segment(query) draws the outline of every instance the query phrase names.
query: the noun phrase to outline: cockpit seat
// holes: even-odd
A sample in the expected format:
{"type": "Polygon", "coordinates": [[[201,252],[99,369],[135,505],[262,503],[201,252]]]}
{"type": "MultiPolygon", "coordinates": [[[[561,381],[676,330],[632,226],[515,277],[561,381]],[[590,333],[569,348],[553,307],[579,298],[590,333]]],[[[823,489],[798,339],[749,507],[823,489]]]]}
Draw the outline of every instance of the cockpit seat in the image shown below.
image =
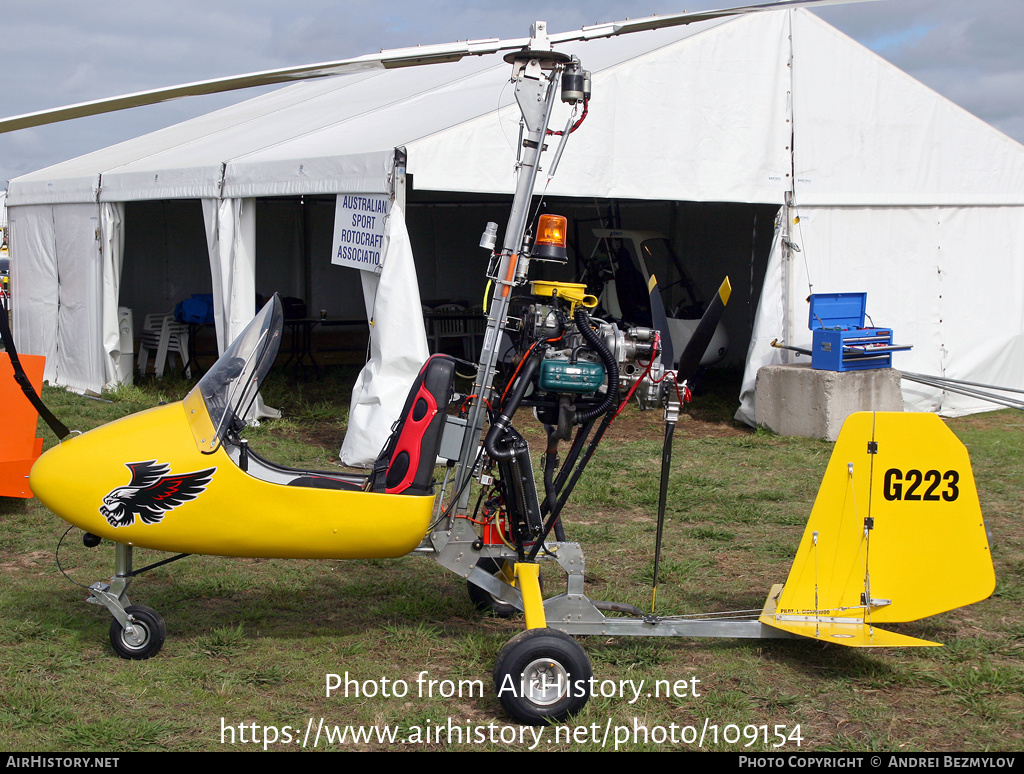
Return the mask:
{"type": "Polygon", "coordinates": [[[432,355],[425,363],[413,384],[399,420],[393,426],[391,435],[374,465],[371,477],[371,491],[392,494],[433,495],[433,473],[446,421],[446,410],[454,391],[455,361],[450,357],[443,355],[432,355]]]}

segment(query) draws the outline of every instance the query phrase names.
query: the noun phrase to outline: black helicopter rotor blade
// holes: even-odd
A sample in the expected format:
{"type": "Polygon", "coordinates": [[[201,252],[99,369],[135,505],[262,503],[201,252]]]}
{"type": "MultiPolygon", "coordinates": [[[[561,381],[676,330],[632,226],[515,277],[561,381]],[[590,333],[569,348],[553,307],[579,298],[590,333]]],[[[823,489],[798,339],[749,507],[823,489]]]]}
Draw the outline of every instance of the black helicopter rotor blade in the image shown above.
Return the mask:
{"type": "Polygon", "coordinates": [[[725,309],[731,294],[731,284],[727,276],[721,284],[686,346],[680,358],[676,369],[680,383],[692,377],[697,370],[725,309]]]}

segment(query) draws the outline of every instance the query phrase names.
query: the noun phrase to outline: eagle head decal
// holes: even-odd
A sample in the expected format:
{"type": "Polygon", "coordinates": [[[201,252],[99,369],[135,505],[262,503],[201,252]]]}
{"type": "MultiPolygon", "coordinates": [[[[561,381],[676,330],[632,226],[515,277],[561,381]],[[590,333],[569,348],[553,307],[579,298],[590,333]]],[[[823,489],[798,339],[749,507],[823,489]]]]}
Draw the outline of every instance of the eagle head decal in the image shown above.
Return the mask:
{"type": "Polygon", "coordinates": [[[135,515],[139,516],[145,524],[155,524],[160,522],[165,513],[188,501],[196,499],[206,488],[216,470],[215,467],[190,473],[170,475],[170,465],[152,460],[125,464],[132,474],[128,485],[117,487],[104,496],[99,511],[113,527],[131,526],[135,521],[135,515]]]}

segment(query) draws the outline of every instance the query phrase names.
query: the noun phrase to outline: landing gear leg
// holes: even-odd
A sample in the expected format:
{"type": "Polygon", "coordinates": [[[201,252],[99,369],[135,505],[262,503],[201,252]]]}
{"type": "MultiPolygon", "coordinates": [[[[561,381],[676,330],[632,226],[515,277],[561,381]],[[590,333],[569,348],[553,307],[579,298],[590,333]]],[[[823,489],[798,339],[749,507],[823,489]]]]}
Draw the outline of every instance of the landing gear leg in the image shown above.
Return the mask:
{"type": "MultiPolygon", "coordinates": [[[[514,606],[502,601],[492,594],[471,582],[467,582],[469,596],[475,607],[482,612],[489,613],[502,618],[510,618],[518,612],[514,606]]],[[[503,580],[511,583],[511,574],[506,569],[506,560],[501,560],[501,565],[493,559],[485,557],[476,562],[478,567],[493,575],[501,575],[503,580]]]]}
{"type": "Polygon", "coordinates": [[[132,546],[116,543],[115,548],[115,574],[108,583],[97,582],[90,586],[91,595],[86,602],[106,607],[114,618],[110,626],[110,639],[112,647],[120,657],[128,659],[148,659],[160,651],[166,636],[166,628],[162,618],[154,609],[140,605],[131,605],[127,595],[127,588],[132,578],[132,546]]]}

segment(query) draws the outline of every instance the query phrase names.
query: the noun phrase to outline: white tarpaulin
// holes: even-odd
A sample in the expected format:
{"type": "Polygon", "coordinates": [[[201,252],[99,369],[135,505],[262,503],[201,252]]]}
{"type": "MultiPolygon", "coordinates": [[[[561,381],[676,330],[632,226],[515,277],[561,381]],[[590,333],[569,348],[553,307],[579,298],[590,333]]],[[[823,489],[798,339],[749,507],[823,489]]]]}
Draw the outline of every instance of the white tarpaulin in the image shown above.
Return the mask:
{"type": "Polygon", "coordinates": [[[224,352],[255,315],[255,201],[243,199],[203,199],[203,207],[211,269],[216,328],[219,352],[224,352]]]}
{"type": "Polygon", "coordinates": [[[408,316],[403,310],[414,309],[418,316],[421,306],[412,253],[402,208],[394,203],[388,216],[385,235],[386,245],[383,266],[380,275],[367,271],[361,271],[367,317],[370,321],[370,355],[353,388],[348,425],[340,455],[343,464],[361,467],[374,461],[387,439],[392,425],[399,417],[412,381],[408,374],[416,375],[429,355],[426,338],[422,325],[409,327],[406,323],[408,316]]]}
{"type": "MultiPolygon", "coordinates": [[[[566,47],[593,71],[593,95],[586,120],[572,137],[547,192],[552,195],[692,201],[782,202],[788,186],[791,126],[787,112],[789,81],[789,23],[786,13],[756,14],[723,23],[704,24],[566,47]]],[[[500,193],[513,191],[519,114],[514,105],[407,143],[409,169],[419,189],[477,191],[500,193]]]]}
{"type": "MultiPolygon", "coordinates": [[[[255,217],[255,201],[250,199],[202,199],[212,280],[215,324],[217,334],[218,352],[222,354],[255,316],[255,251],[256,240],[255,217]]],[[[262,395],[258,394],[246,420],[257,420],[265,417],[280,418],[280,411],[264,405],[262,395]]]]}
{"type": "Polygon", "coordinates": [[[13,306],[13,321],[20,351],[47,356],[44,379],[80,391],[98,391],[103,385],[115,380],[119,349],[117,310],[117,293],[121,259],[123,204],[93,203],[57,206],[43,205],[13,208],[9,215],[12,286],[19,294],[13,306]],[[17,256],[31,255],[34,260],[17,260],[17,256]]]}
{"type": "Polygon", "coordinates": [[[118,365],[120,357],[121,338],[119,325],[118,304],[121,272],[123,263],[124,233],[123,229],[124,209],[123,203],[111,202],[100,203],[100,228],[99,232],[101,269],[102,299],[100,306],[101,322],[101,335],[105,385],[118,381],[118,365]]]}
{"type": "MultiPolygon", "coordinates": [[[[770,259],[746,366],[738,418],[756,425],[753,397],[757,369],[766,364],[810,361],[771,346],[772,339],[810,350],[809,293],[867,292],[867,312],[876,327],[893,328],[894,343],[913,345],[912,351],[893,353],[893,366],[905,371],[1018,388],[1024,387],[1024,217],[1021,207],[973,207],[841,208],[801,207],[790,237],[802,249],[792,254],[787,273],[777,243],[770,259]]],[[[907,410],[939,412],[951,416],[994,408],[990,403],[904,381],[903,392],[907,410]]]]}

